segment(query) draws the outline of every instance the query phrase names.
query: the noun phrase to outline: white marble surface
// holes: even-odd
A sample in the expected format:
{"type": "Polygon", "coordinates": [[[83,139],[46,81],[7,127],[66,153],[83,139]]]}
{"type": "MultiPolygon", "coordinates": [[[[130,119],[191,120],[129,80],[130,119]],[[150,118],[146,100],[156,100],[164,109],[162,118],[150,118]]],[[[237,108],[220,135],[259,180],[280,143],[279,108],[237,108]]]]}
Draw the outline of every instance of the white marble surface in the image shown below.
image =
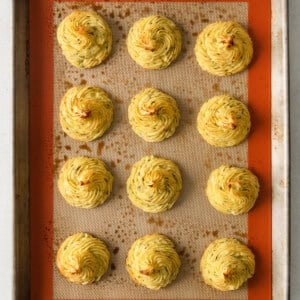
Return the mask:
{"type": "Polygon", "coordinates": [[[300,149],[300,58],[299,54],[300,44],[300,0],[289,0],[289,44],[290,48],[289,52],[290,66],[290,129],[291,151],[291,231],[291,266],[290,279],[291,283],[290,298],[292,300],[300,300],[300,196],[300,161],[299,157],[300,149]]]}
{"type": "Polygon", "coordinates": [[[13,50],[12,37],[13,26],[12,15],[12,1],[8,0],[0,0],[0,65],[0,118],[0,288],[1,294],[0,298],[10,300],[13,295],[13,207],[13,153],[12,149],[13,143],[13,128],[12,124],[13,108],[13,97],[12,80],[13,76],[12,69],[13,50]]]}

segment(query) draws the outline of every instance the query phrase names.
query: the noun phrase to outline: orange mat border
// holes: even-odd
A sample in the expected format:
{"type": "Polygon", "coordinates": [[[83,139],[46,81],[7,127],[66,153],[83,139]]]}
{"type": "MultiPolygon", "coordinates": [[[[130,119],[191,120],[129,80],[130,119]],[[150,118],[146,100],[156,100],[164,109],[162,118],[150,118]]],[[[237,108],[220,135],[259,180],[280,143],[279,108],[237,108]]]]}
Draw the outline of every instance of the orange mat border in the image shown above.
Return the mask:
{"type": "MultiPolygon", "coordinates": [[[[30,125],[30,201],[31,223],[31,300],[53,300],[53,160],[53,37],[53,0],[30,0],[30,125]]],[[[249,6],[249,30],[255,44],[255,56],[248,73],[248,101],[252,117],[252,133],[248,140],[248,165],[259,177],[261,184],[260,197],[255,208],[248,214],[248,233],[249,245],[255,252],[257,264],[255,277],[249,281],[248,290],[248,300],[267,300],[272,298],[272,288],[271,269],[272,265],[271,208],[271,0],[207,0],[203,1],[175,0],[164,1],[154,0],[154,2],[247,2],[249,6]]],[[[96,2],[96,0],[85,0],[81,2],[96,2]]],[[[116,0],[113,2],[131,2],[124,0],[116,0]]],[[[71,0],[62,0],[67,2],[71,0]]]]}

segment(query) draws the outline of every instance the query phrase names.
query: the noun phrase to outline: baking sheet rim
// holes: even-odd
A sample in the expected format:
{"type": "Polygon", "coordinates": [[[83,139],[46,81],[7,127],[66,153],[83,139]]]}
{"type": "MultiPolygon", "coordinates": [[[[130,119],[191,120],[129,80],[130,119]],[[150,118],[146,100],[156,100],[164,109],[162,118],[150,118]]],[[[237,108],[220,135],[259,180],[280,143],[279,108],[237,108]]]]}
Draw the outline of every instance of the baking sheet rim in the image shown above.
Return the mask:
{"type": "MultiPolygon", "coordinates": [[[[271,23],[272,31],[272,70],[271,68],[272,92],[272,178],[273,194],[272,199],[273,203],[272,208],[272,220],[276,220],[280,217],[281,222],[272,222],[272,266],[273,270],[272,275],[273,281],[272,288],[273,298],[280,299],[288,299],[289,289],[289,139],[288,116],[288,76],[287,53],[287,5],[286,0],[272,0],[272,19],[271,23]],[[281,127],[281,140],[276,136],[278,129],[278,122],[281,127]],[[281,100],[283,104],[280,104],[281,100]]],[[[6,223],[4,228],[8,228],[8,234],[11,235],[11,227],[6,223]]],[[[12,112],[11,117],[11,122],[13,125],[15,116],[12,112]]],[[[13,212],[12,212],[11,224],[15,224],[13,212]]],[[[6,277],[7,283],[14,280],[12,278],[6,277]]],[[[10,254],[14,260],[14,251],[10,254]]],[[[15,87],[18,82],[14,82],[15,87]]],[[[16,241],[13,246],[16,247],[16,241]]],[[[14,283],[16,287],[19,285],[14,283]]]]}
{"type": "Polygon", "coordinates": [[[271,111],[272,129],[271,137],[272,147],[272,225],[272,298],[280,300],[289,299],[289,264],[290,260],[289,253],[290,241],[289,206],[289,192],[290,188],[289,183],[290,159],[289,146],[289,112],[288,89],[288,43],[287,0],[272,0],[272,4],[271,11],[272,15],[271,24],[271,35],[272,39],[271,44],[271,101],[272,107],[271,111]]]}

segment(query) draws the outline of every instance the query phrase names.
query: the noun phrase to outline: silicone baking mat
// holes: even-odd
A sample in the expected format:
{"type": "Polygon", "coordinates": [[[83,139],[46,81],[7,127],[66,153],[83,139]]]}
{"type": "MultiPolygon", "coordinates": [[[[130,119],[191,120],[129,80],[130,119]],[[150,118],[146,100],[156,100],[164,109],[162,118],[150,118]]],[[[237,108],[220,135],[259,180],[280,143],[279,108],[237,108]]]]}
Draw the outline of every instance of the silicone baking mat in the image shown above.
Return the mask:
{"type": "Polygon", "coordinates": [[[30,24],[31,28],[31,185],[32,253],[31,257],[32,275],[32,299],[246,299],[268,299],[271,293],[270,206],[270,77],[269,6],[258,1],[208,1],[188,2],[173,1],[165,2],[83,1],[79,2],[32,0],[30,24]],[[230,77],[216,77],[202,71],[196,61],[193,51],[197,34],[208,24],[220,20],[235,20],[248,27],[254,42],[255,56],[249,70],[230,77]],[[96,10],[109,24],[113,33],[113,52],[104,64],[89,70],[80,70],[70,65],[63,56],[55,38],[56,28],[60,21],[74,9],[96,10]],[[171,159],[177,163],[183,175],[183,190],[179,199],[171,210],[158,214],[148,214],[132,206],[126,194],[126,180],[134,163],[142,157],[151,154],[171,159]],[[100,139],[87,143],[75,141],[63,134],[59,124],[58,115],[59,101],[69,87],[83,84],[96,85],[108,92],[114,104],[114,121],[110,130],[100,139]],[[133,285],[124,267],[127,251],[134,240],[146,233],[163,232],[174,241],[182,261],[182,268],[176,281],[160,291],[153,291],[133,285]],[[152,14],[160,14],[171,18],[180,28],[183,38],[183,50],[178,60],[165,70],[143,70],[128,55],[125,41],[128,30],[135,20],[152,14]],[[257,266],[255,278],[238,291],[222,293],[205,285],[199,273],[199,260],[204,249],[213,240],[222,237],[235,237],[249,244],[256,255],[257,266]],[[79,154],[104,159],[114,176],[114,192],[104,205],[92,210],[73,208],[63,200],[57,189],[57,175],[64,161],[79,154]],[[204,142],[196,129],[197,114],[203,102],[213,96],[227,93],[247,103],[251,110],[253,126],[248,140],[237,147],[225,148],[215,148],[204,142]],[[55,256],[58,246],[67,236],[80,231],[88,232],[106,241],[112,254],[110,269],[100,282],[94,285],[80,286],[69,283],[59,274],[55,266],[55,256]],[[257,204],[249,215],[235,216],[226,216],[214,210],[207,201],[204,191],[209,172],[223,163],[241,166],[247,166],[259,176],[262,188],[257,204]],[[177,100],[181,113],[180,125],[174,136],[160,143],[147,143],[134,134],[128,122],[127,109],[131,98],[139,91],[148,86],[156,87],[171,95],[177,100]]]}

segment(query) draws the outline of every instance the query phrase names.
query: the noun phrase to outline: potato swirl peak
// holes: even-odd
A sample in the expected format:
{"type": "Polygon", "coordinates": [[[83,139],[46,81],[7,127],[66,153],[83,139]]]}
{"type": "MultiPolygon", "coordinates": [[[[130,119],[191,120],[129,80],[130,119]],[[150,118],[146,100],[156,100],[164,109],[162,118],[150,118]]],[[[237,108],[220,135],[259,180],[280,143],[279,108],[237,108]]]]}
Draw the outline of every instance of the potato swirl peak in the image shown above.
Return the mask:
{"type": "Polygon", "coordinates": [[[176,101],[170,96],[154,88],[146,88],[133,97],[128,109],[128,115],[129,121],[135,133],[141,137],[146,141],[151,142],[159,142],[173,135],[179,123],[180,117],[180,113],[176,101]]]}
{"type": "Polygon", "coordinates": [[[136,163],[134,165],[131,171],[131,173],[127,181],[127,190],[128,196],[133,204],[144,211],[154,213],[162,212],[171,208],[176,201],[182,188],[182,181],[180,172],[176,164],[169,160],[152,156],[146,156],[136,163]]]}
{"type": "Polygon", "coordinates": [[[58,185],[59,190],[64,199],[72,206],[83,208],[93,208],[103,203],[109,196],[112,190],[113,181],[113,177],[101,160],[94,158],[80,156],[69,159],[63,166],[59,174],[58,185]]]}
{"type": "Polygon", "coordinates": [[[69,62],[76,67],[81,68],[90,68],[102,63],[107,58],[111,51],[112,47],[112,34],[108,25],[102,17],[95,12],[91,11],[84,11],[76,10],[66,17],[59,25],[57,31],[57,38],[64,55],[69,62]]]}
{"type": "Polygon", "coordinates": [[[77,233],[69,237],[60,245],[56,258],[56,263],[59,271],[67,280],[73,283],[85,285],[99,281],[107,270],[109,265],[110,253],[105,243],[102,241],[86,233],[77,233]]]}
{"type": "Polygon", "coordinates": [[[237,215],[243,213],[247,213],[254,205],[259,193],[259,183],[257,178],[249,169],[234,167],[226,165],[222,165],[211,173],[209,177],[206,190],[206,194],[210,203],[214,208],[223,213],[237,215]]]}
{"type": "Polygon", "coordinates": [[[226,95],[222,95],[211,98],[203,104],[198,115],[197,122],[197,127],[199,132],[206,141],[213,146],[222,147],[226,147],[238,145],[240,143],[245,139],[249,132],[251,125],[250,115],[246,105],[232,97],[226,95]]]}
{"type": "Polygon", "coordinates": [[[149,234],[151,235],[146,235],[136,240],[132,245],[128,253],[126,260],[126,268],[130,276],[135,283],[153,290],[159,290],[172,282],[178,275],[181,264],[180,259],[175,249],[173,242],[167,237],[161,234],[149,234]]]}
{"type": "Polygon", "coordinates": [[[104,134],[111,125],[113,118],[113,104],[106,93],[100,88],[93,86],[77,86],[69,89],[61,100],[59,113],[60,121],[63,131],[73,139],[86,142],[91,141],[100,137],[104,134]]]}
{"type": "Polygon", "coordinates": [[[153,15],[140,19],[134,23],[129,32],[127,39],[127,43],[128,51],[132,59],[138,64],[144,68],[149,69],[160,69],[167,68],[178,56],[181,50],[181,33],[173,21],[165,17],[157,15],[153,15]]]}
{"type": "Polygon", "coordinates": [[[247,33],[240,24],[232,21],[227,21],[225,22],[219,22],[213,23],[204,28],[204,30],[199,34],[196,42],[195,51],[196,58],[202,69],[214,75],[222,76],[235,74],[245,69],[251,62],[253,54],[253,47],[251,39],[247,33]]]}
{"type": "Polygon", "coordinates": [[[221,291],[226,291],[235,290],[239,288],[250,278],[254,275],[255,269],[255,257],[251,250],[245,245],[233,238],[223,238],[214,241],[206,248],[200,262],[200,268],[205,283],[221,291]]]}

